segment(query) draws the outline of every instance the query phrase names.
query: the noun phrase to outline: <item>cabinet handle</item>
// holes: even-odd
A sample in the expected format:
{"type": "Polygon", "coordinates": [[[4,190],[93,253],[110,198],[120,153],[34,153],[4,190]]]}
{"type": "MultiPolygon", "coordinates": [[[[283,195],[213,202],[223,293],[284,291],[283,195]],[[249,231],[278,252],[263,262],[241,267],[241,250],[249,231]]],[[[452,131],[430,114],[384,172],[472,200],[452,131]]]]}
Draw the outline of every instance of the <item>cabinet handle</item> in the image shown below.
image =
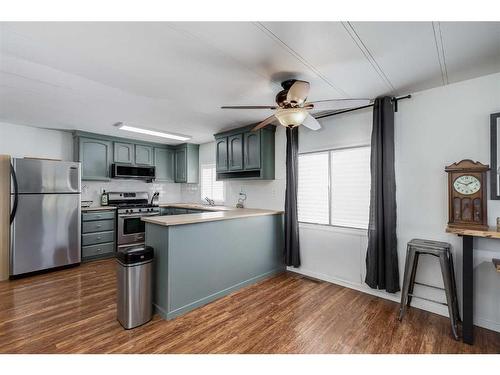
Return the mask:
{"type": "Polygon", "coordinates": [[[100,240],[101,239],[100,235],[99,237],[96,237],[97,240],[100,240]]]}
{"type": "Polygon", "coordinates": [[[97,227],[98,228],[102,227],[103,226],[99,224],[95,226],[97,227]]]}
{"type": "Polygon", "coordinates": [[[101,215],[96,215],[96,218],[101,218],[101,215]]]}

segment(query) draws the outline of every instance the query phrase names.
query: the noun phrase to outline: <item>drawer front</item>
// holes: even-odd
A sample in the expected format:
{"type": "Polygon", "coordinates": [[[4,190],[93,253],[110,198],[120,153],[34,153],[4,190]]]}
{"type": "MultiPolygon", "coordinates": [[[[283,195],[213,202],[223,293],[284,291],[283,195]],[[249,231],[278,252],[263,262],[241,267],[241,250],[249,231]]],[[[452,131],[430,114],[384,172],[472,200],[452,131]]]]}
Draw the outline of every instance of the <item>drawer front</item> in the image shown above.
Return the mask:
{"type": "Polygon", "coordinates": [[[82,233],[89,233],[96,232],[111,231],[115,230],[115,221],[113,220],[101,220],[99,221],[91,221],[83,222],[82,225],[82,233]]]}
{"type": "Polygon", "coordinates": [[[88,212],[83,212],[82,215],[82,221],[86,221],[105,220],[114,219],[115,217],[115,212],[113,209],[112,211],[108,211],[88,212]]]}
{"type": "Polygon", "coordinates": [[[82,247],[82,258],[92,257],[95,256],[112,253],[115,251],[115,243],[113,242],[111,243],[107,243],[89,246],[86,246],[82,247]]]}
{"type": "Polygon", "coordinates": [[[85,246],[115,241],[115,233],[114,231],[110,231],[108,232],[102,232],[86,234],[82,234],[82,246],[85,246]]]}

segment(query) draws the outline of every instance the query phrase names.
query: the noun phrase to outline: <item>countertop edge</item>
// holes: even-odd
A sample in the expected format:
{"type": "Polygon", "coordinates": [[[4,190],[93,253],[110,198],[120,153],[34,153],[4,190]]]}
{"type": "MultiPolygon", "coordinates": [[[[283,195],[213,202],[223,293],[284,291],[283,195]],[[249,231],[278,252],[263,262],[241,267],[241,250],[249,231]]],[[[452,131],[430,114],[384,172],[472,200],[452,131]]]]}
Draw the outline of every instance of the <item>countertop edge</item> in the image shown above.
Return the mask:
{"type": "Polygon", "coordinates": [[[81,207],[81,212],[89,212],[96,211],[111,210],[115,210],[118,208],[114,206],[100,206],[98,207],[81,207]]]}
{"type": "MultiPolygon", "coordinates": [[[[168,223],[159,221],[158,218],[165,216],[145,217],[140,219],[146,223],[153,224],[167,227],[172,226],[194,224],[208,222],[227,220],[254,217],[276,215],[281,215],[285,213],[282,211],[276,211],[268,210],[270,211],[256,212],[252,212],[236,214],[232,213],[226,216],[212,217],[191,217],[197,215],[205,215],[203,214],[186,214],[171,216],[167,217],[174,222],[168,223]]],[[[204,214],[210,214],[209,212],[204,214]]]]}

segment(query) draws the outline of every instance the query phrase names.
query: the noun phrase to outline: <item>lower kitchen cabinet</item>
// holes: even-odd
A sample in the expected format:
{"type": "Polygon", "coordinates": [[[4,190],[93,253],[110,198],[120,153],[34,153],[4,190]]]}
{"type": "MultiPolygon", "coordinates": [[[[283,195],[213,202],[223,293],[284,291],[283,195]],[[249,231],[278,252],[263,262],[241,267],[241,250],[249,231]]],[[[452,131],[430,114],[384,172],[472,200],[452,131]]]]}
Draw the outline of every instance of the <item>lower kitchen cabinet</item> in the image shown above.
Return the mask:
{"type": "Polygon", "coordinates": [[[191,209],[172,207],[163,207],[160,209],[160,213],[162,216],[169,215],[175,215],[186,214],[197,213],[210,212],[210,211],[195,209],[191,209]]]}
{"type": "Polygon", "coordinates": [[[116,212],[113,208],[109,210],[90,211],[82,212],[82,236],[81,241],[82,261],[86,261],[114,256],[116,251],[116,212]]]}

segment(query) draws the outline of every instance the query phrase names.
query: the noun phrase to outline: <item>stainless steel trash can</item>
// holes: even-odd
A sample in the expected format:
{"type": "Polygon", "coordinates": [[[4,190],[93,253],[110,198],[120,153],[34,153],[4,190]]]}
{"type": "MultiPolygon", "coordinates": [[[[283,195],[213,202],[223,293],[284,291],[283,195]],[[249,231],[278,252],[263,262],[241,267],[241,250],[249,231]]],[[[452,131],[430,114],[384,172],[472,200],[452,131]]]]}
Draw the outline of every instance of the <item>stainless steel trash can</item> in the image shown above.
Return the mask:
{"type": "Polygon", "coordinates": [[[141,245],[120,250],[116,253],[117,269],[117,319],[125,329],[129,329],[137,327],[151,320],[153,311],[152,301],[153,267],[153,248],[141,245]]]}

